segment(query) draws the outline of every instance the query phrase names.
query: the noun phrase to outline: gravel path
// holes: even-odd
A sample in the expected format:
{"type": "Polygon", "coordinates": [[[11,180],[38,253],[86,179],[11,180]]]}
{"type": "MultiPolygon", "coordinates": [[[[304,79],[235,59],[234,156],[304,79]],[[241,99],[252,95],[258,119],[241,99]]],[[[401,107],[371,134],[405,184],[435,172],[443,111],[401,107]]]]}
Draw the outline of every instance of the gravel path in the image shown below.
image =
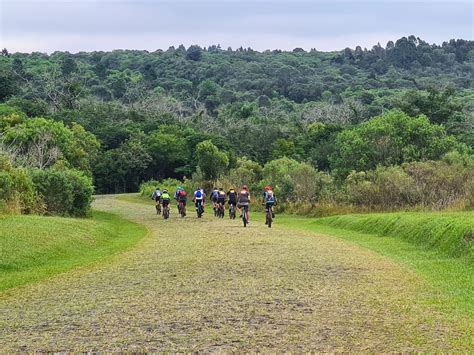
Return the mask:
{"type": "Polygon", "coordinates": [[[386,258],[346,242],[330,237],[297,231],[290,234],[276,225],[270,230],[258,220],[244,230],[239,221],[217,220],[207,215],[201,221],[192,216],[178,219],[174,208],[171,220],[164,221],[153,214],[153,207],[116,200],[112,196],[96,200],[95,208],[117,213],[147,226],[151,232],[137,246],[105,263],[74,270],[34,285],[15,289],[0,296],[0,350],[5,351],[166,351],[228,351],[232,350],[289,351],[441,351],[458,350],[455,339],[463,335],[451,322],[425,304],[437,295],[417,276],[386,258]]]}

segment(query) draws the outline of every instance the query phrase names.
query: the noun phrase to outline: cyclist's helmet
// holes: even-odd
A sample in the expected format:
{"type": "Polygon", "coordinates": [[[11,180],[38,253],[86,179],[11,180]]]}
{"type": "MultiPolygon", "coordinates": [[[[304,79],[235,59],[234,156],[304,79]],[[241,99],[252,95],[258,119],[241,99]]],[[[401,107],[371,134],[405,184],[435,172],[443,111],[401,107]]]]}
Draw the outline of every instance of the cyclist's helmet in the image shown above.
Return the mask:
{"type": "Polygon", "coordinates": [[[181,186],[177,186],[177,190],[183,190],[183,187],[181,186]]]}
{"type": "Polygon", "coordinates": [[[243,190],[247,190],[248,192],[248,186],[247,185],[243,185],[242,188],[243,190]]]}
{"type": "Polygon", "coordinates": [[[265,192],[266,191],[272,190],[272,187],[270,185],[266,185],[268,186],[265,186],[264,190],[265,188],[265,192]]]}
{"type": "Polygon", "coordinates": [[[164,193],[168,193],[168,190],[166,189],[163,190],[164,193]]]}
{"type": "Polygon", "coordinates": [[[156,190],[160,190],[160,187],[157,187],[156,190]]]}

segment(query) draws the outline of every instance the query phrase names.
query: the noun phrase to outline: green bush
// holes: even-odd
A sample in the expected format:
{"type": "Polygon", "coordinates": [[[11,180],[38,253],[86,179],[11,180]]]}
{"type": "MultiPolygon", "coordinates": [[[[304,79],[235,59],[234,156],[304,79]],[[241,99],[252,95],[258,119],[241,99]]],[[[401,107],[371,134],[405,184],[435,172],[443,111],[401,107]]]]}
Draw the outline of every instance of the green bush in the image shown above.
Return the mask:
{"type": "Polygon", "coordinates": [[[367,210],[398,210],[410,208],[417,208],[437,210],[452,208],[460,209],[472,206],[474,199],[474,167],[473,158],[456,152],[447,154],[442,161],[432,161],[407,163],[401,166],[384,167],[380,166],[374,171],[353,172],[345,179],[346,201],[358,207],[363,207],[367,210]]]}
{"type": "Polygon", "coordinates": [[[39,170],[34,168],[31,172],[34,185],[44,204],[45,212],[52,215],[72,216],[85,217],[90,209],[90,207],[93,197],[94,190],[91,179],[79,171],[67,169],[62,170],[52,169],[39,170]]]}
{"type": "Polygon", "coordinates": [[[25,169],[13,168],[8,158],[0,155],[0,211],[18,213],[29,213],[37,209],[36,202],[36,197],[32,180],[25,169]]]}

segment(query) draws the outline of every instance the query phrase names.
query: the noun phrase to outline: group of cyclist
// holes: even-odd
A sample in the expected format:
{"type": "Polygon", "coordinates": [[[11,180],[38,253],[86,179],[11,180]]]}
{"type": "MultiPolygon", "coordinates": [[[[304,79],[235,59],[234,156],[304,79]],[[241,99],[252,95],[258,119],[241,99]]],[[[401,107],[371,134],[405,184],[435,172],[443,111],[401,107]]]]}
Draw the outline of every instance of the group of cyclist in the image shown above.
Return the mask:
{"type": "MultiPolygon", "coordinates": [[[[220,209],[224,212],[227,201],[229,208],[229,215],[236,207],[241,213],[246,213],[247,225],[249,222],[249,208],[251,200],[249,190],[247,185],[243,185],[238,193],[234,188],[230,188],[227,192],[222,188],[215,187],[210,194],[210,199],[212,203],[214,214],[220,209]]],[[[161,206],[168,207],[171,201],[171,195],[166,188],[162,192],[158,186],[151,196],[154,201],[155,199],[157,214],[161,213],[161,206]]],[[[199,218],[204,212],[204,208],[207,196],[203,188],[199,186],[194,192],[192,196],[192,202],[194,203],[199,218]]],[[[274,219],[273,206],[277,204],[277,200],[271,185],[266,185],[262,194],[266,212],[270,211],[274,219]]],[[[178,211],[180,211],[180,205],[185,207],[188,199],[188,194],[182,186],[177,186],[176,190],[173,197],[178,203],[178,211]]]]}

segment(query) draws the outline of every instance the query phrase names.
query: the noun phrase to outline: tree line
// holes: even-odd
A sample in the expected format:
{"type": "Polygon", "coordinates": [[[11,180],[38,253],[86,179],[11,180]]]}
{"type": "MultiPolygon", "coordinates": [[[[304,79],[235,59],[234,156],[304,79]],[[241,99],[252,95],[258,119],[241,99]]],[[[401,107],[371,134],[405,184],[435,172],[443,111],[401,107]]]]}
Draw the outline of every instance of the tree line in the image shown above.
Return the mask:
{"type": "Polygon", "coordinates": [[[257,52],[249,48],[223,49],[219,47],[180,46],[153,52],[124,50],[84,53],[10,53],[5,49],[0,57],[1,144],[13,167],[31,167],[42,170],[60,167],[77,170],[92,179],[97,193],[136,192],[143,181],[169,178],[203,180],[223,179],[242,167],[242,161],[264,167],[276,161],[282,163],[285,159],[302,164],[331,179],[334,190],[347,192],[348,179],[360,181],[362,172],[368,181],[387,167],[400,167],[404,172],[392,170],[393,176],[408,173],[407,163],[446,161],[451,151],[464,157],[471,155],[474,144],[474,94],[472,76],[474,64],[474,41],[451,40],[440,45],[432,45],[412,35],[368,50],[358,47],[335,52],[306,51],[302,50],[257,52]],[[58,134],[63,128],[70,133],[58,134]]]}

